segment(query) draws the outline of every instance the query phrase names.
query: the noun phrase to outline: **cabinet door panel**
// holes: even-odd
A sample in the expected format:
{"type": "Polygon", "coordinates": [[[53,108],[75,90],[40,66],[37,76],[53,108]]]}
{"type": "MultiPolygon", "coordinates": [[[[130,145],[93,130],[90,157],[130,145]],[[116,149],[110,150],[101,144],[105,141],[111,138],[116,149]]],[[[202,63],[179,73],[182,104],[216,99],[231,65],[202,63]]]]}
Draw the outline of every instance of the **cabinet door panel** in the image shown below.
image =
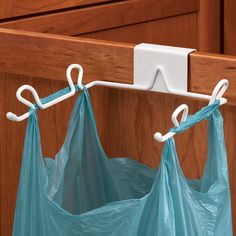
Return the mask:
{"type": "Polygon", "coordinates": [[[224,0],[224,33],[224,53],[227,54],[232,55],[236,55],[236,13],[235,15],[236,9],[236,1],[232,0],[224,0]]]}

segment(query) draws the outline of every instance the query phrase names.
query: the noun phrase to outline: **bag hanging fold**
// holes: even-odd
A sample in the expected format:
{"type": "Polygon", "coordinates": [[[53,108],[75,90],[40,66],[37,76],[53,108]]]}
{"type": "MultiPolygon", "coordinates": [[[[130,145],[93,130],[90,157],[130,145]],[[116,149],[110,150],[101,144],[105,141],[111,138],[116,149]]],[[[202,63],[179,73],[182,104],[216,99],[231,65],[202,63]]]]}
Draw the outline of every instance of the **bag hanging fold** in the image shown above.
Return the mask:
{"type": "MultiPolygon", "coordinates": [[[[218,102],[204,108],[180,124],[179,128],[174,128],[174,132],[182,132],[204,119],[208,119],[209,124],[208,131],[208,157],[202,178],[198,180],[189,180],[185,178],[180,167],[173,137],[166,141],[162,154],[161,163],[157,170],[127,158],[115,158],[109,159],[104,152],[100,144],[88,91],[84,88],[74,105],[64,143],[54,159],[43,158],[40,140],[40,134],[37,116],[37,108],[30,110],[31,114],[28,121],[25,139],[20,180],[17,197],[13,231],[13,236],[79,236],[166,236],[213,236],[232,235],[231,209],[227,162],[223,131],[223,121],[219,108],[218,102]]],[[[69,87],[41,100],[47,102],[68,92],[69,87]]]]}

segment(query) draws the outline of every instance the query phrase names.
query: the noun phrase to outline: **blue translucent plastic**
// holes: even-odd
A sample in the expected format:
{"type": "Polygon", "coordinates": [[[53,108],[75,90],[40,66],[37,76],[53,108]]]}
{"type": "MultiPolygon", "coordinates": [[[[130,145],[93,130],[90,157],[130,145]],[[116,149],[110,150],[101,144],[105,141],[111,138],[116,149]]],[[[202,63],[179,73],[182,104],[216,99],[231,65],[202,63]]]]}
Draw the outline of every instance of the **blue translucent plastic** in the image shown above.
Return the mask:
{"type": "MultiPolygon", "coordinates": [[[[173,137],[165,142],[160,165],[157,170],[127,158],[116,158],[108,159],[101,146],[97,132],[93,112],[88,93],[85,88],[78,98],[73,109],[64,143],[54,159],[47,158],[43,159],[40,140],[40,134],[36,110],[31,109],[26,132],[22,164],[14,222],[13,235],[18,236],[134,236],[232,236],[232,230],[230,196],[227,162],[223,131],[223,122],[218,102],[204,108],[171,131],[182,132],[204,119],[208,119],[209,123],[208,134],[208,157],[202,178],[198,180],[189,180],[185,178],[180,167],[173,137]]],[[[41,101],[46,102],[68,92],[67,88],[41,101]]]]}

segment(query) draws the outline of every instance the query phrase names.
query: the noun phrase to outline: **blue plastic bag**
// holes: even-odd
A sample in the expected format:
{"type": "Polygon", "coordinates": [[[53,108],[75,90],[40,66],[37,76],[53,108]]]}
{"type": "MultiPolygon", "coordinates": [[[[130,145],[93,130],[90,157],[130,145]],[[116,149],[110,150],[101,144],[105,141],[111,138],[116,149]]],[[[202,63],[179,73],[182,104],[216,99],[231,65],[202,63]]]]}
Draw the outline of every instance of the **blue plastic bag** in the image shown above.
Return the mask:
{"type": "MultiPolygon", "coordinates": [[[[173,137],[166,141],[162,155],[161,163],[158,169],[153,169],[128,158],[118,158],[108,159],[101,146],[97,132],[93,113],[88,93],[85,88],[76,101],[71,117],[65,141],[55,159],[43,158],[36,110],[31,109],[26,132],[23,157],[14,223],[13,235],[18,236],[111,236],[207,236],[228,236],[232,235],[231,211],[227,164],[223,132],[223,121],[219,109],[219,102],[206,107],[189,118],[177,128],[171,129],[177,132],[182,132],[204,119],[208,119],[209,123],[208,140],[208,159],[205,167],[204,174],[200,180],[189,180],[185,178],[180,167],[173,137]]],[[[69,87],[47,98],[43,99],[43,103],[68,92],[69,87]]]]}

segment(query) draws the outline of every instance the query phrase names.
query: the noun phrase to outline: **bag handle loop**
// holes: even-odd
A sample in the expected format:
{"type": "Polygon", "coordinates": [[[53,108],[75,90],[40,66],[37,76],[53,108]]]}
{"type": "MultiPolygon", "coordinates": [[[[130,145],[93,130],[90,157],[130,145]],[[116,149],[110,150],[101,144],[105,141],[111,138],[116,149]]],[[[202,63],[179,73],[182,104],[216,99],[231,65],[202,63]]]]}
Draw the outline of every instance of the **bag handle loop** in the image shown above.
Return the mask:
{"type": "MultiPolygon", "coordinates": [[[[74,95],[76,91],[76,88],[74,84],[71,76],[71,72],[74,68],[78,69],[79,72],[78,77],[78,83],[77,81],[78,87],[82,90],[83,90],[83,86],[81,85],[80,87],[80,84],[82,80],[83,74],[83,67],[77,64],[72,64],[67,68],[66,75],[70,90],[69,92],[60,96],[53,100],[43,104],[40,99],[37,92],[36,91],[32,86],[28,85],[22,85],[17,91],[16,96],[19,101],[29,107],[33,109],[35,109],[35,105],[31,102],[26,99],[22,96],[22,91],[27,90],[31,92],[35,100],[35,102],[40,109],[45,109],[66,99],[74,95]]],[[[28,112],[20,116],[18,116],[12,113],[13,112],[8,112],[6,116],[7,116],[7,118],[13,121],[21,121],[29,117],[30,113],[28,112]]]]}
{"type": "MultiPolygon", "coordinates": [[[[175,127],[179,127],[179,121],[177,119],[178,115],[182,112],[183,112],[181,119],[181,122],[187,121],[186,120],[188,116],[189,107],[185,104],[183,104],[181,105],[175,109],[175,110],[172,114],[172,121],[175,127]]],[[[156,132],[154,135],[154,139],[159,142],[163,142],[172,137],[177,133],[171,131],[164,135],[163,136],[160,132],[156,132]]]]}
{"type": "Polygon", "coordinates": [[[175,109],[175,110],[172,114],[172,121],[175,127],[178,127],[179,125],[179,123],[177,119],[177,116],[183,111],[181,119],[180,123],[181,122],[182,122],[186,120],[187,118],[189,109],[187,105],[185,104],[183,104],[181,105],[175,109]]]}
{"type": "Polygon", "coordinates": [[[216,100],[216,99],[220,100],[220,99],[223,95],[227,89],[229,85],[229,81],[225,79],[222,79],[215,87],[212,93],[211,98],[209,102],[209,105],[213,104],[216,100]]]}

